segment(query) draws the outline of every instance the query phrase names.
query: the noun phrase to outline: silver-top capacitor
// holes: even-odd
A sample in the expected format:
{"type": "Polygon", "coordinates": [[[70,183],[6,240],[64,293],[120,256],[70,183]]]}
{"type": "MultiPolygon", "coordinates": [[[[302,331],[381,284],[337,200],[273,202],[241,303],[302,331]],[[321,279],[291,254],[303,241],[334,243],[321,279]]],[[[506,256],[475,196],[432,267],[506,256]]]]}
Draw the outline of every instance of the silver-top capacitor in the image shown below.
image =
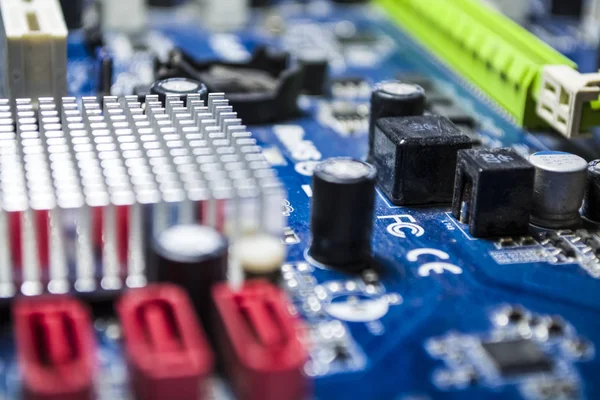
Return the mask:
{"type": "Polygon", "coordinates": [[[536,225],[547,228],[570,228],[578,225],[581,220],[579,210],[582,204],[585,192],[587,175],[587,161],[576,155],[564,152],[552,151],[542,151],[533,154],[529,157],[529,161],[536,169],[534,188],[533,207],[531,218],[531,222],[536,225]]]}

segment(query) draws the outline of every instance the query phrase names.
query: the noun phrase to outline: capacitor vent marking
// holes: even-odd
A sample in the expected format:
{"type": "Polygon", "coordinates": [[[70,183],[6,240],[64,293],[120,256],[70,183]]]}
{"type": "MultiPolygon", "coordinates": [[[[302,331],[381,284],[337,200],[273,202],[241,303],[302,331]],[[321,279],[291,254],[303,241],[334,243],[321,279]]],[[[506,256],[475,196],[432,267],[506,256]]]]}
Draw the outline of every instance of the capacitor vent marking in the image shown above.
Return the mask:
{"type": "Polygon", "coordinates": [[[280,209],[284,190],[253,137],[245,128],[222,94],[212,93],[206,105],[198,95],[190,95],[183,102],[179,96],[167,98],[163,104],[156,95],[149,95],[142,104],[136,96],[95,98],[64,98],[58,103],[50,98],[40,98],[37,111],[30,99],[0,100],[0,297],[11,297],[18,292],[25,294],[80,292],[146,285],[145,247],[147,226],[156,233],[175,223],[201,223],[214,227],[230,236],[230,241],[250,233],[281,234],[284,224],[280,209]]]}
{"type": "Polygon", "coordinates": [[[582,158],[573,154],[555,151],[543,151],[532,154],[528,160],[536,169],[535,177],[533,203],[531,222],[536,225],[548,228],[570,228],[576,226],[580,223],[580,216],[579,211],[584,198],[586,186],[588,163],[582,158]]]}

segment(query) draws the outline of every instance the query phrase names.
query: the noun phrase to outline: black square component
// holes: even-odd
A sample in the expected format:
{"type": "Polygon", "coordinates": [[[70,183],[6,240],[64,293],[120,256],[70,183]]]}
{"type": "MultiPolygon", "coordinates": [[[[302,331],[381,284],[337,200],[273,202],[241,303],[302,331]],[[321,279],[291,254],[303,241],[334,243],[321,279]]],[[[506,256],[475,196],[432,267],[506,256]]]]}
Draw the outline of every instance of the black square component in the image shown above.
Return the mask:
{"type": "Polygon", "coordinates": [[[509,236],[527,234],[532,203],[533,189],[535,170],[533,166],[512,149],[501,148],[499,149],[475,149],[459,151],[456,173],[453,203],[453,216],[464,223],[468,223],[471,235],[476,237],[509,236]]]}
{"type": "Polygon", "coordinates": [[[498,342],[485,342],[481,345],[494,364],[502,376],[510,376],[548,372],[552,371],[553,367],[553,362],[539,347],[536,343],[530,340],[521,339],[498,342]]]}
{"type": "Polygon", "coordinates": [[[462,133],[449,119],[439,116],[421,116],[382,118],[377,120],[373,144],[372,161],[379,169],[378,185],[395,205],[418,205],[448,203],[452,200],[453,184],[458,150],[471,148],[471,139],[462,133]]]}

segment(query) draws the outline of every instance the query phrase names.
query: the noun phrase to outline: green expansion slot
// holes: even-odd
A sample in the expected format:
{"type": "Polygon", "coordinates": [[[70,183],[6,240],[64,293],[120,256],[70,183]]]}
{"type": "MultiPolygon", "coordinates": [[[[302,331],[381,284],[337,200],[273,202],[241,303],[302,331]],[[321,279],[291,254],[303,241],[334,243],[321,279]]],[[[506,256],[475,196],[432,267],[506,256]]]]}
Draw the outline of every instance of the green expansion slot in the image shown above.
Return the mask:
{"type": "Polygon", "coordinates": [[[550,125],[567,137],[574,137],[587,132],[589,128],[600,125],[600,74],[581,74],[576,69],[576,64],[506,17],[477,0],[377,0],[396,22],[416,40],[449,65],[457,72],[478,86],[515,118],[518,123],[527,128],[537,128],[550,125]]]}

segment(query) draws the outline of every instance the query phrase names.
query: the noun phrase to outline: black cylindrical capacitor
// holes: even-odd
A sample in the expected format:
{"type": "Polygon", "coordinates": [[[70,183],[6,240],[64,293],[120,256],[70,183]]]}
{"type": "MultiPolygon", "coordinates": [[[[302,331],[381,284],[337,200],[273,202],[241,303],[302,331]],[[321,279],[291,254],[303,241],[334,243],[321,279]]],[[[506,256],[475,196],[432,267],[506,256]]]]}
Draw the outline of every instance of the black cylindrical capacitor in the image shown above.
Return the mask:
{"type": "Polygon", "coordinates": [[[100,48],[96,53],[98,62],[97,90],[99,94],[103,96],[107,96],[111,94],[111,89],[113,81],[113,77],[114,65],[113,57],[104,48],[100,48]]]}
{"type": "Polygon", "coordinates": [[[376,168],[370,164],[349,158],[331,158],[316,166],[313,176],[313,191],[311,216],[312,244],[310,250],[310,255],[319,262],[349,271],[358,271],[368,266],[371,255],[371,241],[375,196],[376,168]]]}
{"type": "Polygon", "coordinates": [[[333,0],[334,3],[347,4],[359,4],[368,3],[368,0],[333,0]]]}
{"type": "Polygon", "coordinates": [[[148,4],[151,6],[156,7],[162,7],[164,8],[169,7],[173,7],[179,5],[184,2],[182,1],[184,0],[148,0],[148,4]]]}
{"type": "Polygon", "coordinates": [[[188,292],[199,315],[207,328],[210,322],[210,294],[212,284],[226,280],[228,261],[228,240],[213,228],[204,225],[190,224],[170,227],[155,237],[152,244],[152,264],[155,269],[156,279],[161,282],[170,282],[181,286],[188,292]]]}
{"type": "Polygon", "coordinates": [[[550,11],[552,15],[557,16],[563,16],[570,17],[581,18],[584,8],[584,0],[551,0],[551,4],[550,11]]]}
{"type": "Polygon", "coordinates": [[[60,4],[62,9],[64,19],[68,29],[72,30],[80,28],[82,25],[82,19],[84,4],[84,0],[60,0],[60,4]]]}
{"type": "Polygon", "coordinates": [[[597,222],[600,222],[600,160],[594,160],[589,163],[587,174],[587,185],[584,203],[582,211],[584,216],[590,220],[597,222]]]}
{"type": "Polygon", "coordinates": [[[266,7],[271,5],[272,4],[272,0],[250,0],[250,6],[253,7],[266,7]]]}
{"type": "Polygon", "coordinates": [[[425,91],[421,86],[414,84],[392,80],[378,83],[372,93],[371,100],[371,109],[369,131],[369,154],[372,154],[375,126],[376,121],[381,118],[390,117],[413,116],[418,116],[423,114],[425,110],[425,91]]]}
{"type": "Polygon", "coordinates": [[[176,78],[171,78],[157,81],[153,83],[150,89],[151,94],[154,94],[159,96],[160,101],[164,102],[167,96],[178,96],[184,102],[188,95],[197,94],[206,102],[208,95],[208,88],[202,83],[192,79],[180,77],[176,78]]]}
{"type": "Polygon", "coordinates": [[[327,83],[329,76],[329,61],[325,52],[321,50],[311,48],[300,51],[298,55],[298,61],[302,67],[304,76],[303,83],[303,89],[305,93],[316,96],[325,94],[327,83]]]}

